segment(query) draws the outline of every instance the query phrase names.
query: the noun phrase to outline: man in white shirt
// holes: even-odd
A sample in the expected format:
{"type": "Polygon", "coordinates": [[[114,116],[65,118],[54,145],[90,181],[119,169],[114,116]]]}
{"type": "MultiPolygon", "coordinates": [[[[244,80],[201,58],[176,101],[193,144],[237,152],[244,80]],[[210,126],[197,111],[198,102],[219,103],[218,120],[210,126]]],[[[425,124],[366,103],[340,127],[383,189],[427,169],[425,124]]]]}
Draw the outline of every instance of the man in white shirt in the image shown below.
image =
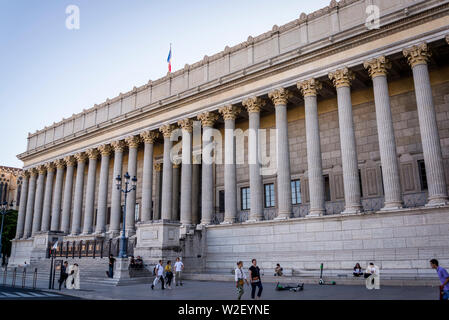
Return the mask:
{"type": "Polygon", "coordinates": [[[366,278],[366,288],[370,290],[373,289],[380,289],[380,271],[379,267],[375,265],[371,262],[368,266],[366,270],[366,274],[369,274],[369,277],[366,278]]]}
{"type": "Polygon", "coordinates": [[[157,285],[160,280],[161,284],[161,289],[164,290],[164,279],[163,275],[164,273],[164,269],[162,265],[162,260],[159,260],[159,262],[155,267],[155,271],[156,277],[153,282],[151,286],[152,291],[156,285],[157,285]]]}
{"type": "Polygon", "coordinates": [[[182,282],[181,274],[184,268],[184,264],[180,261],[180,257],[177,257],[174,265],[175,269],[175,280],[176,286],[178,286],[178,282],[181,286],[183,285],[182,282]]]}

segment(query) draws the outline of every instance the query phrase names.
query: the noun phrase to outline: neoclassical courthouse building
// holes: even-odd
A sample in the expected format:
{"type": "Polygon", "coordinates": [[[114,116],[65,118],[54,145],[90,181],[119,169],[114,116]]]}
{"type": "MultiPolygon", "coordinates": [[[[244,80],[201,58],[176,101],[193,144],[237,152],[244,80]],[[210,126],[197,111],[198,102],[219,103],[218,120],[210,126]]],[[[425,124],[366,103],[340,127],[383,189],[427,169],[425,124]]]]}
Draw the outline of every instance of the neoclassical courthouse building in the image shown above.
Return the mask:
{"type": "Polygon", "coordinates": [[[386,272],[423,276],[432,274],[427,261],[435,256],[445,265],[449,265],[449,0],[332,0],[329,6],[310,14],[301,14],[298,19],[234,46],[157,80],[148,83],[29,135],[27,150],[17,157],[25,163],[16,238],[13,242],[12,263],[44,259],[45,250],[56,240],[62,243],[118,238],[126,208],[125,234],[133,241],[134,256],[141,255],[147,261],[182,256],[188,269],[203,272],[229,272],[237,260],[257,258],[262,268],[274,268],[277,262],[296,273],[318,269],[321,262],[333,272],[351,269],[357,261],[363,264],[373,261],[386,272]],[[125,208],[124,195],[116,188],[116,177],[126,174],[137,178],[136,190],[128,193],[125,208]],[[379,27],[369,21],[372,12],[380,14],[379,27]],[[205,161],[209,157],[222,153],[222,161],[205,161]]]}

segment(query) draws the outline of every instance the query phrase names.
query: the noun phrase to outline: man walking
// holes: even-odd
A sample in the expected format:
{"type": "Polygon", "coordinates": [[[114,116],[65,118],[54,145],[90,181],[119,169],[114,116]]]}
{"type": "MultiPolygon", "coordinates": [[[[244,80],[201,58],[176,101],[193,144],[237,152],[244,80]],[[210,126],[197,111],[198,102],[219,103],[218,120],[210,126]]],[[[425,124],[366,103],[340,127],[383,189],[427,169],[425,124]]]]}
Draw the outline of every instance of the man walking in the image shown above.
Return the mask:
{"type": "Polygon", "coordinates": [[[156,266],[154,270],[156,275],[156,277],[153,282],[151,286],[152,291],[156,285],[157,285],[160,280],[161,284],[161,289],[164,290],[164,268],[162,265],[163,260],[159,260],[159,262],[156,266]]]}
{"type": "Polygon", "coordinates": [[[58,279],[59,285],[59,290],[61,290],[61,287],[64,282],[65,284],[65,282],[68,277],[67,269],[68,267],[68,263],[66,260],[61,267],[61,272],[59,280],[58,279]]]}
{"type": "Polygon", "coordinates": [[[436,269],[439,279],[441,284],[440,289],[441,296],[440,297],[441,300],[449,300],[449,274],[446,269],[443,268],[439,266],[439,263],[437,259],[432,259],[431,261],[430,259],[430,264],[431,268],[436,269]]]}
{"type": "Polygon", "coordinates": [[[180,257],[177,257],[176,260],[174,267],[175,267],[175,282],[177,287],[179,283],[182,287],[183,284],[182,283],[182,278],[181,274],[184,268],[184,264],[180,261],[180,257]]]}
{"type": "Polygon", "coordinates": [[[257,265],[257,261],[256,259],[252,259],[252,265],[249,269],[250,277],[250,281],[252,289],[251,294],[251,298],[255,300],[255,298],[256,287],[260,288],[258,290],[257,299],[260,299],[262,293],[263,287],[261,281],[260,273],[260,269],[257,265]]]}
{"type": "Polygon", "coordinates": [[[111,253],[109,256],[109,271],[106,272],[106,273],[109,278],[113,278],[113,273],[115,261],[115,259],[111,253]]]}

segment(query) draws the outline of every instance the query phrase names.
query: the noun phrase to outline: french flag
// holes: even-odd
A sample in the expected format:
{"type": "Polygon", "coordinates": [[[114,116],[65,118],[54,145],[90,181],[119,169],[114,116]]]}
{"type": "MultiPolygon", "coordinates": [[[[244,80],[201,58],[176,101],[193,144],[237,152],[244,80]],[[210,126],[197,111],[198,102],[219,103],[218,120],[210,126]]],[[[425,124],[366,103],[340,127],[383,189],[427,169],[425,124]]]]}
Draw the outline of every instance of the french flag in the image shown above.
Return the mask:
{"type": "Polygon", "coordinates": [[[170,49],[167,60],[168,66],[168,70],[171,74],[171,67],[172,51],[171,46],[170,44],[170,49]]]}

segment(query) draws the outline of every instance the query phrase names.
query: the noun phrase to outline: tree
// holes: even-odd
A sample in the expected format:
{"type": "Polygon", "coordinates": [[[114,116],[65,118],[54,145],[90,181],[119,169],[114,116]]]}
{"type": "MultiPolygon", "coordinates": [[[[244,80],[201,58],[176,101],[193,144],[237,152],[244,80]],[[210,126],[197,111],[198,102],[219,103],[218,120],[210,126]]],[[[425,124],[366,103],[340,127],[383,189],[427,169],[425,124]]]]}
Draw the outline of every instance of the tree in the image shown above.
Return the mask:
{"type": "Polygon", "coordinates": [[[11,252],[11,241],[15,236],[17,223],[18,213],[16,210],[8,210],[4,218],[3,232],[2,237],[2,256],[10,256],[11,252]]]}

